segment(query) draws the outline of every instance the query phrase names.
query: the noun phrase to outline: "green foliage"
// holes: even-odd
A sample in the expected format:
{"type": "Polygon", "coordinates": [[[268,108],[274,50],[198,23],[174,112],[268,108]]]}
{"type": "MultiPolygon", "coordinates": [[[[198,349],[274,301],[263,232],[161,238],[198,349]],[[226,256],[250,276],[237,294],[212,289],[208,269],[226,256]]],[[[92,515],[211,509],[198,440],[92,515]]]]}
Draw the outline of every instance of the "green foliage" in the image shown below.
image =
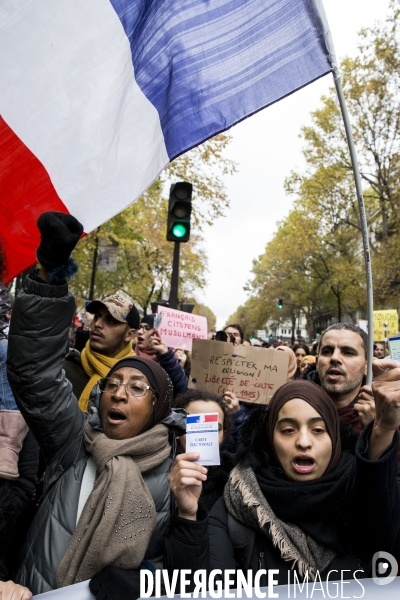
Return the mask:
{"type": "MultiPolygon", "coordinates": [[[[306,166],[305,173],[293,172],[285,182],[286,191],[295,198],[295,206],[286,219],[278,224],[278,230],[264,252],[253,264],[253,278],[246,286],[251,295],[247,303],[234,315],[255,328],[262,327],[267,319],[287,318],[293,320],[300,310],[306,315],[311,330],[315,321],[329,313],[339,320],[345,316],[355,319],[357,310],[366,308],[365,270],[358,205],[349,153],[340,110],[336,102],[336,92],[333,87],[321,100],[321,107],[312,113],[312,124],[302,129],[306,166]],[[283,298],[284,307],[280,312],[276,305],[279,298],[283,298]]],[[[364,197],[370,230],[376,308],[396,308],[400,299],[400,244],[399,227],[400,205],[400,87],[399,0],[393,0],[387,22],[361,32],[358,57],[343,59],[341,67],[344,92],[348,106],[364,187],[364,197]]]]}
{"type": "Polygon", "coordinates": [[[216,321],[217,317],[209,307],[203,304],[194,301],[195,305],[193,310],[193,314],[201,316],[206,317],[207,323],[208,331],[215,331],[216,325],[216,321]]]}

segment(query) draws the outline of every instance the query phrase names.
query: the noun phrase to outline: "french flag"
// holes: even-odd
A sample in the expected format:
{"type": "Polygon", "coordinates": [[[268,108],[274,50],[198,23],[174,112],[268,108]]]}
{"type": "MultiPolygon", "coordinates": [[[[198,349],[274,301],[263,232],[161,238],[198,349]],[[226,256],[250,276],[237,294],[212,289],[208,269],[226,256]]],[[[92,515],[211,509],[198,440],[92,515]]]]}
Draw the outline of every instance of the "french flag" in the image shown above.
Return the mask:
{"type": "Polygon", "coordinates": [[[0,6],[0,236],[6,255],[7,281],[35,262],[35,249],[39,243],[36,219],[43,211],[54,210],[71,213],[84,224],[85,231],[89,232],[134,202],[156,178],[168,162],[189,149],[332,70],[332,61],[326,42],[328,30],[320,0],[127,0],[2,0],[0,6]]]}
{"type": "Polygon", "coordinates": [[[212,413],[208,414],[203,414],[199,415],[187,416],[187,423],[189,424],[196,423],[200,423],[217,422],[218,420],[218,414],[216,413],[212,413]]]}

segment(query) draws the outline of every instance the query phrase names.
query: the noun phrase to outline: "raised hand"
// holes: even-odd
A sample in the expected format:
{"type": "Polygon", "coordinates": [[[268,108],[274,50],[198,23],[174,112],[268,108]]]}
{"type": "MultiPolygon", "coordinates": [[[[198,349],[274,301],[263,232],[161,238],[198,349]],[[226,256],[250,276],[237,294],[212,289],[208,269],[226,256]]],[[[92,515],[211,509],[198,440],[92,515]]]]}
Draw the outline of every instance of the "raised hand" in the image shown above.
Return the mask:
{"type": "Polygon", "coordinates": [[[171,491],[174,495],[178,508],[178,516],[195,521],[198,509],[198,503],[202,490],[202,484],[207,478],[207,469],[201,465],[194,463],[194,461],[199,459],[200,455],[197,453],[191,452],[178,455],[175,460],[168,479],[171,491]]]}
{"type": "Polygon", "coordinates": [[[37,250],[37,256],[38,260],[43,267],[48,270],[66,264],[70,256],[81,236],[83,232],[83,226],[76,218],[69,214],[65,214],[60,212],[51,211],[43,213],[38,219],[37,225],[41,235],[40,245],[37,250]]]}
{"type": "Polygon", "coordinates": [[[228,407],[230,413],[233,414],[240,410],[240,407],[239,400],[237,397],[234,392],[229,391],[225,391],[223,395],[223,398],[228,407]]]}
{"type": "Polygon", "coordinates": [[[354,408],[358,413],[362,427],[364,428],[367,424],[375,419],[376,415],[375,406],[375,402],[371,386],[365,385],[361,389],[356,402],[354,408]]]}
{"type": "Polygon", "coordinates": [[[372,390],[375,401],[376,414],[375,423],[371,434],[370,453],[370,459],[374,460],[380,456],[393,441],[393,436],[396,430],[400,425],[400,363],[391,359],[381,359],[372,363],[373,375],[372,390]]]}
{"type": "Polygon", "coordinates": [[[161,337],[157,330],[155,328],[154,330],[150,336],[150,340],[151,348],[157,352],[159,354],[164,354],[169,351],[168,350],[168,346],[163,342],[161,337]]]}

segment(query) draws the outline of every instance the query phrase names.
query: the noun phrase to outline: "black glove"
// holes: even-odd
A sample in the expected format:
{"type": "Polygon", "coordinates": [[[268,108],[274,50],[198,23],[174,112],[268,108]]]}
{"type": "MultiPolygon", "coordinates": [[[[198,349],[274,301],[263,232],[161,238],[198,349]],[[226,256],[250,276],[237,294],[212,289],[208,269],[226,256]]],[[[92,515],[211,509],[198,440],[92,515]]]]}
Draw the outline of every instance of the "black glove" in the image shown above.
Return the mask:
{"type": "Polygon", "coordinates": [[[41,240],[40,245],[37,250],[37,258],[41,265],[48,270],[66,264],[72,252],[80,238],[83,232],[83,226],[76,218],[71,215],[53,211],[44,213],[38,218],[37,225],[41,235],[41,240]]]}
{"type": "Polygon", "coordinates": [[[119,600],[123,599],[136,600],[140,597],[140,570],[124,570],[112,566],[108,566],[103,569],[92,578],[89,583],[90,592],[96,597],[96,600],[119,600]]]}

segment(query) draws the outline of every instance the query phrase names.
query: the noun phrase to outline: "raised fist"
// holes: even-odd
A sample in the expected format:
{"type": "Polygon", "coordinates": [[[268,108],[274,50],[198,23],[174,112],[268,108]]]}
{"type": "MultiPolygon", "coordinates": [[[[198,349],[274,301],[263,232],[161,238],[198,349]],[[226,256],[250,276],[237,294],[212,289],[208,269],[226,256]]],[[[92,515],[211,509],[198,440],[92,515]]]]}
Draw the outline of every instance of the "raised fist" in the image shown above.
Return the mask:
{"type": "Polygon", "coordinates": [[[38,219],[37,224],[39,230],[41,234],[41,240],[40,245],[37,250],[37,256],[38,260],[43,267],[48,270],[66,264],[70,256],[81,236],[83,232],[83,226],[76,218],[69,214],[51,211],[43,213],[38,219]]]}

